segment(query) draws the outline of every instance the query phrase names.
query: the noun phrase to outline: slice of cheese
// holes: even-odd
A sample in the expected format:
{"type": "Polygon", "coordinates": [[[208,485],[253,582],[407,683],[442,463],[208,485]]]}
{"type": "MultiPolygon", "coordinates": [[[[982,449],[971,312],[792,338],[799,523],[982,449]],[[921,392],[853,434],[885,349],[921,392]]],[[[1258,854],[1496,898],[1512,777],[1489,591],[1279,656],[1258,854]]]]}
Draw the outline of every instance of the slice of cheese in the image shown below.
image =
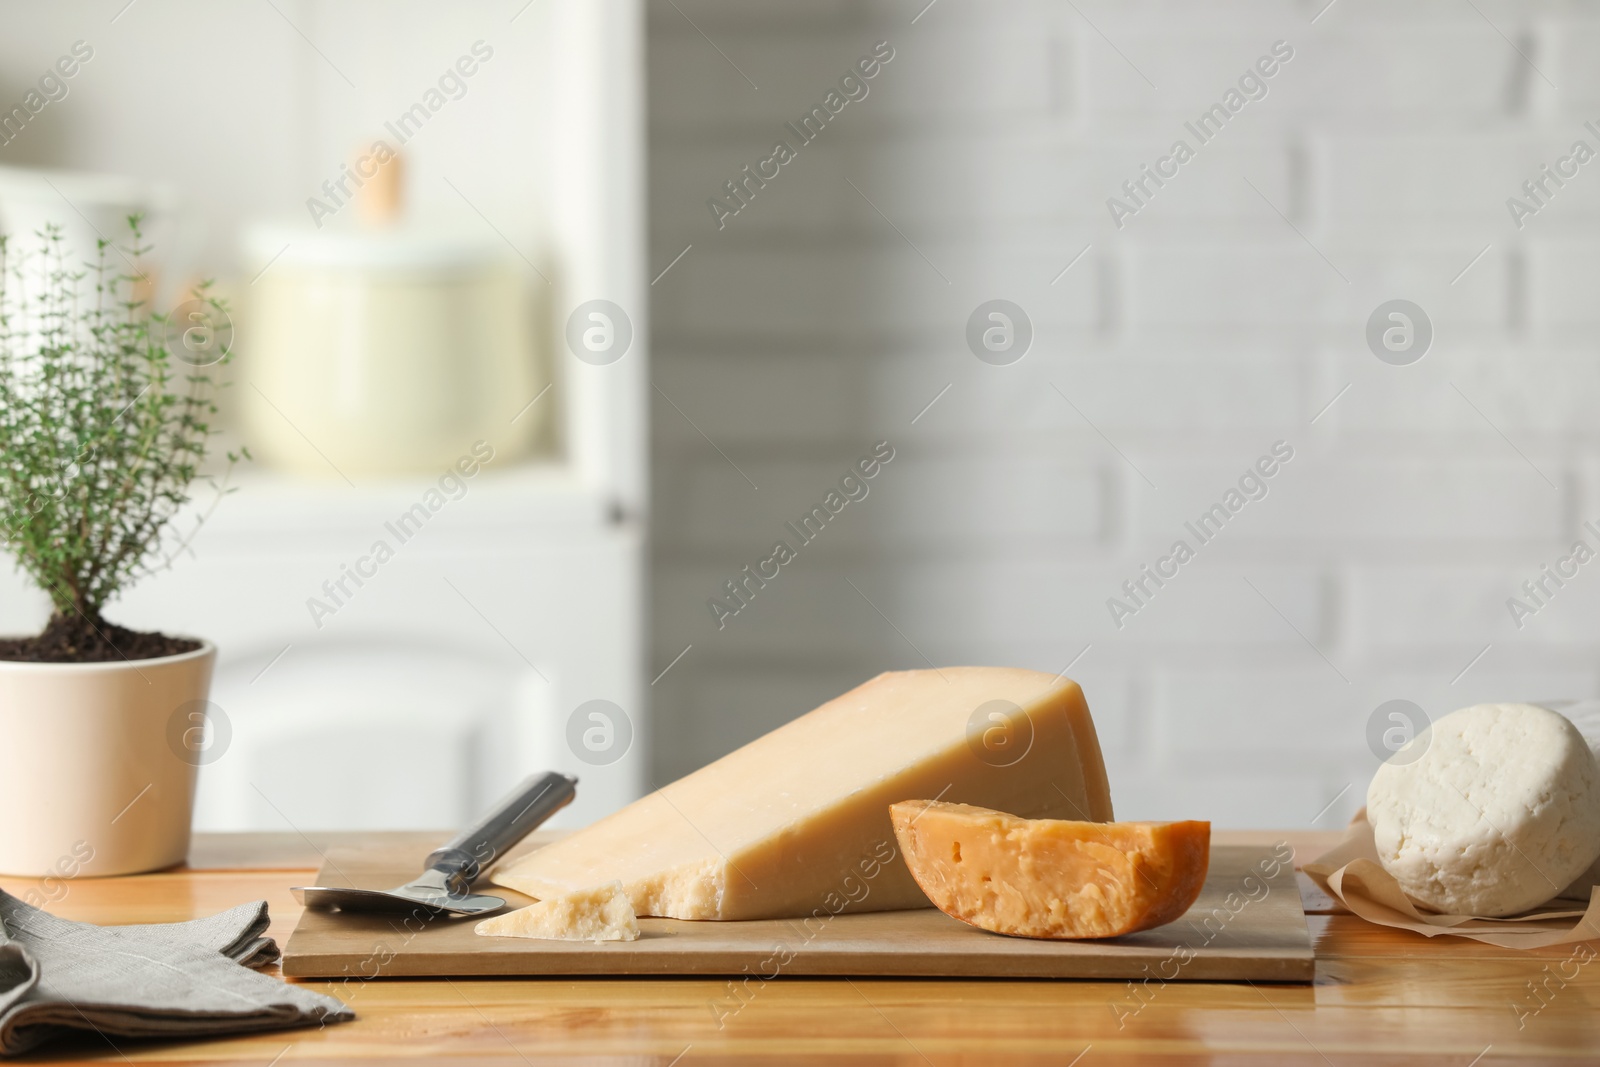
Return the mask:
{"type": "Polygon", "coordinates": [[[584,829],[532,853],[492,875],[495,883],[541,898],[618,878],[638,914],[689,919],[744,920],[925,907],[928,902],[904,865],[896,860],[888,806],[900,800],[930,796],[997,807],[1024,814],[1103,821],[1113,816],[1099,744],[1081,690],[1074,682],[1027,670],[970,667],[886,673],[584,829]]]}
{"type": "Polygon", "coordinates": [[[581,941],[636,941],[640,933],[635,913],[619,882],[612,883],[540,900],[523,908],[484,919],[475,926],[475,932],[481,935],[581,941]]]}
{"type": "Polygon", "coordinates": [[[1001,812],[960,804],[913,801],[895,804],[890,811],[905,861],[929,899],[950,916],[994,933],[1052,939],[1113,937],[1173,922],[1194,904],[1208,871],[1210,827],[1206,821],[1100,823],[1046,819],[1022,819],[1001,812]]]}

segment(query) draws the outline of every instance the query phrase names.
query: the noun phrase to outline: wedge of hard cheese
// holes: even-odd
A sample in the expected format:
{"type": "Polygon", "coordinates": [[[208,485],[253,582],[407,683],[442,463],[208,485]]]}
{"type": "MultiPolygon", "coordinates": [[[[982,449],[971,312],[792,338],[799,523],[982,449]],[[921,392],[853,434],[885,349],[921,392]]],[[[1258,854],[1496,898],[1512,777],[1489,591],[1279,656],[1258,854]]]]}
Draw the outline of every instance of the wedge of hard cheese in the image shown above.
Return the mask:
{"type": "Polygon", "coordinates": [[[1210,823],[1199,821],[1103,823],[1049,819],[1024,819],[978,806],[913,800],[893,805],[890,812],[905,861],[930,901],[952,917],[995,933],[1053,939],[1114,937],[1174,921],[1192,906],[1204,884],[1209,862],[1210,823]]]}
{"type": "Polygon", "coordinates": [[[895,854],[888,805],[901,800],[933,796],[1031,815],[1103,821],[1113,816],[1099,744],[1080,688],[1070,681],[1027,670],[973,667],[886,673],[584,829],[528,855],[492,875],[496,883],[541,899],[617,879],[639,914],[687,919],[741,920],[925,907],[928,901],[895,854]]]}
{"type": "Polygon", "coordinates": [[[493,916],[476,923],[475,933],[488,936],[505,936],[557,940],[606,941],[633,941],[640,935],[635,913],[618,883],[612,883],[538,901],[523,908],[493,916]]]}

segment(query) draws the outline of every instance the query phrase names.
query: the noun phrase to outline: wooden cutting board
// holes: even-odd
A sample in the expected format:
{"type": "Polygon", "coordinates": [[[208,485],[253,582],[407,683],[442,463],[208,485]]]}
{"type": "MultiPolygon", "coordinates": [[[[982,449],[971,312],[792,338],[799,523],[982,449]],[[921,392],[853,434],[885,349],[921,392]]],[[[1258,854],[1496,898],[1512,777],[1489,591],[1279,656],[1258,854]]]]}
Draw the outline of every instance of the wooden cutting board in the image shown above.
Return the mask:
{"type": "MultiPolygon", "coordinates": [[[[404,917],[305,911],[283,952],[283,973],[293,977],[365,979],[375,977],[552,975],[909,976],[1106,979],[1312,981],[1314,957],[1294,872],[1287,862],[1274,863],[1272,847],[1214,845],[1207,882],[1194,908],[1175,923],[1122,938],[1094,941],[1042,941],[1007,937],[978,930],[932,909],[834,916],[805,920],[706,922],[641,918],[641,937],[633,942],[563,942],[476,935],[473,919],[422,921],[404,917]]],[[[400,885],[416,875],[428,850],[387,848],[329,854],[317,884],[379,889],[400,885]]],[[[528,899],[505,889],[479,886],[521,907],[528,899]]]]}

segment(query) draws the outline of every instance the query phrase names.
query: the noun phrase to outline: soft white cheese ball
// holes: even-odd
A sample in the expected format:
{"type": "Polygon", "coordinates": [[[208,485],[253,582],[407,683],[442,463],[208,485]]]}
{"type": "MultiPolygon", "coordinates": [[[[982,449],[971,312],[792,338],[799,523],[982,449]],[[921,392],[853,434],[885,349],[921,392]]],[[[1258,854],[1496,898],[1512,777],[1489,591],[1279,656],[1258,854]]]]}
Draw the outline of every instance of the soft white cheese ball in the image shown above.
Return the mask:
{"type": "Polygon", "coordinates": [[[1413,899],[1445,913],[1506,917],[1550,900],[1600,856],[1600,766],[1577,726],[1557,713],[1528,703],[1471,706],[1442,717],[1380,766],[1368,790],[1367,809],[1382,865],[1413,899]]]}

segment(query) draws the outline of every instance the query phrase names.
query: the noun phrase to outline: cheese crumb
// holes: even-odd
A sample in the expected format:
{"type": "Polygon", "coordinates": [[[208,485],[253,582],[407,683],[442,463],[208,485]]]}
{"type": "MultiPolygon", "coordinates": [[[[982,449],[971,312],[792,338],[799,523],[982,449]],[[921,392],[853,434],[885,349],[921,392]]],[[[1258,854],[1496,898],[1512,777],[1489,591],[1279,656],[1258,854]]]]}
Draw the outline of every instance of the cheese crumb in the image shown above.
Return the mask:
{"type": "Polygon", "coordinates": [[[575,941],[634,941],[640,936],[636,915],[619,881],[605,885],[584,889],[538,901],[523,908],[484,919],[475,926],[475,932],[480,935],[575,941]]]}

